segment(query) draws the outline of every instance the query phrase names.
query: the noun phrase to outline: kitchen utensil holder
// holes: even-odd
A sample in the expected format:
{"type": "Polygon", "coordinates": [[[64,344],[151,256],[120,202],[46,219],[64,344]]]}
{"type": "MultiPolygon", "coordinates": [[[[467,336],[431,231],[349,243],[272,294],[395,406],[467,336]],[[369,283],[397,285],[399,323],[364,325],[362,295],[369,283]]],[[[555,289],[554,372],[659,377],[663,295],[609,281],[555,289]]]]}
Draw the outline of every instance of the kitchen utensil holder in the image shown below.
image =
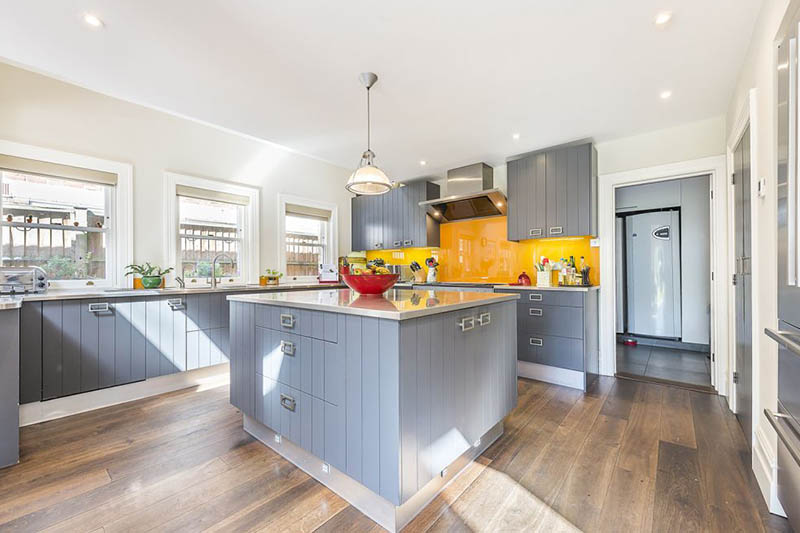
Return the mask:
{"type": "Polygon", "coordinates": [[[536,283],[537,287],[551,287],[551,279],[552,277],[550,271],[537,271],[537,281],[536,283]]]}

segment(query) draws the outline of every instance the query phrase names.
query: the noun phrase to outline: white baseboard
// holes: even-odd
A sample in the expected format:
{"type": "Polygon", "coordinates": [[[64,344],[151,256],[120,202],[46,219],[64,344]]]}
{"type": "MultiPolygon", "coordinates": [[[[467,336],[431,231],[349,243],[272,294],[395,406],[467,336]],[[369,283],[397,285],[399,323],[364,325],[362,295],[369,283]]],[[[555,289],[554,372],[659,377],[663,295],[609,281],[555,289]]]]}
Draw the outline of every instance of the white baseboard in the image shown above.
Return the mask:
{"type": "Polygon", "coordinates": [[[777,496],[777,459],[771,455],[767,436],[759,425],[755,431],[755,436],[753,444],[752,467],[760,489],[771,513],[785,517],[785,512],[777,496]]]}
{"type": "Polygon", "coordinates": [[[194,386],[200,386],[204,388],[213,388],[229,384],[229,363],[152,378],[137,382],[40,402],[24,404],[19,407],[19,417],[20,427],[131,401],[194,386]]]}
{"type": "Polygon", "coordinates": [[[584,388],[584,373],[577,371],[523,361],[517,361],[517,368],[518,376],[583,390],[584,388]]]}

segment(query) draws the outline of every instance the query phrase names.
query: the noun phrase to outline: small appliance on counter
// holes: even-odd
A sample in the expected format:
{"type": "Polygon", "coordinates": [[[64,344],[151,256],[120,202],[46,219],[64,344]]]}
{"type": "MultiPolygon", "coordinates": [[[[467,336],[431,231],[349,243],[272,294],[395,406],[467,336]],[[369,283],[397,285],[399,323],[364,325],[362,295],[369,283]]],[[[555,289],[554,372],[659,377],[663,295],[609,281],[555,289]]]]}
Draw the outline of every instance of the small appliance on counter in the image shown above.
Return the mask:
{"type": "Polygon", "coordinates": [[[427,279],[427,283],[436,283],[438,279],[438,268],[439,264],[434,257],[428,257],[425,262],[428,268],[427,279]]]}
{"type": "Polygon", "coordinates": [[[318,279],[320,283],[339,283],[339,275],[337,271],[337,266],[333,264],[319,264],[319,270],[318,279]]]}
{"type": "Polygon", "coordinates": [[[30,267],[0,267],[0,294],[46,293],[49,284],[46,272],[41,267],[32,266],[30,267]]]}

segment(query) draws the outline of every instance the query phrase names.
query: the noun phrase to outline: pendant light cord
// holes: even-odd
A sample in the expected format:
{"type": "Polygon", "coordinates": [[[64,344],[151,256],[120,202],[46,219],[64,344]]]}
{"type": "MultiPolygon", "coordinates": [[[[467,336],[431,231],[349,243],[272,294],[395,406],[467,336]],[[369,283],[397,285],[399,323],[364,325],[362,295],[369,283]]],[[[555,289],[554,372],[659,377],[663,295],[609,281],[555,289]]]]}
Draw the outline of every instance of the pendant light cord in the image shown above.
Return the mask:
{"type": "Polygon", "coordinates": [[[368,150],[370,150],[370,94],[370,90],[368,86],[367,91],[367,140],[368,150]]]}

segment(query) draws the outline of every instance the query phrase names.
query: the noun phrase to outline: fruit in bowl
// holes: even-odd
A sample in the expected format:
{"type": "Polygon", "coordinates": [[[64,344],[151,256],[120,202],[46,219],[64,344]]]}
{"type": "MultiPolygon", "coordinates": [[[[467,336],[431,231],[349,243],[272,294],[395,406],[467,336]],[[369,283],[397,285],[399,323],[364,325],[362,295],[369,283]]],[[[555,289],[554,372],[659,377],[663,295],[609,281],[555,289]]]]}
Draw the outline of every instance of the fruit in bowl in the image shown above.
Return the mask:
{"type": "Polygon", "coordinates": [[[399,274],[394,274],[382,264],[374,262],[370,262],[365,269],[354,267],[342,270],[342,277],[345,283],[353,290],[360,294],[369,295],[377,295],[382,294],[391,288],[399,280],[399,274]]]}

